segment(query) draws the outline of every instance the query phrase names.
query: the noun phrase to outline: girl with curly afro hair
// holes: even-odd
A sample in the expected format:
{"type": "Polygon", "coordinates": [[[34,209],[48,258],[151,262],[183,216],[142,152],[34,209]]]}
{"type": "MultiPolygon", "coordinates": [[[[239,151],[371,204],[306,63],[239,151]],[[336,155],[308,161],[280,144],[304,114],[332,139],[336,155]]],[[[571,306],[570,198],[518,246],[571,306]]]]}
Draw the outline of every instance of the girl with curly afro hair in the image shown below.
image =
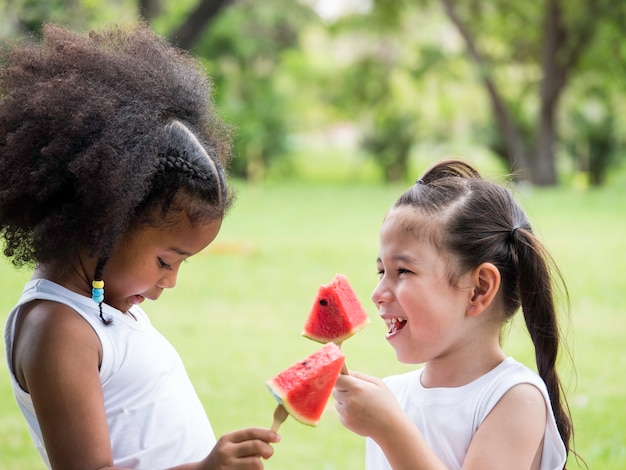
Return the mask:
{"type": "Polygon", "coordinates": [[[271,456],[279,435],[266,428],[250,428],[231,432],[216,440],[208,418],[175,350],[153,327],[139,304],[146,299],[156,300],[165,289],[174,287],[181,263],[213,242],[233,199],[224,172],[230,156],[230,129],[217,117],[211,98],[211,84],[196,60],[160,39],[144,23],[130,27],[110,26],[88,34],[78,34],[56,25],[45,25],[41,41],[19,41],[0,50],[0,231],[5,255],[17,266],[33,267],[33,275],[8,318],[5,330],[6,354],[15,396],[27,421],[36,447],[49,469],[167,468],[192,469],[262,468],[261,460],[271,456]]]}

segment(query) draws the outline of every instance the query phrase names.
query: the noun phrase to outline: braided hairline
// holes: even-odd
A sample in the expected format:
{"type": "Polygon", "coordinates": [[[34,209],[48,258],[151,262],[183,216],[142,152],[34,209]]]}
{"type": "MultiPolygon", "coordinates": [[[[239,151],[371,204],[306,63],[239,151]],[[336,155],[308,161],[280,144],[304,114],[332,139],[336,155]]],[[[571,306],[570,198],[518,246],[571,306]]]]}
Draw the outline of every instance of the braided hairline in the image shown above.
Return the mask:
{"type": "MultiPolygon", "coordinates": [[[[185,133],[194,144],[205,152],[208,160],[213,170],[218,187],[218,191],[220,196],[220,204],[225,201],[227,194],[224,171],[218,161],[217,157],[212,149],[201,144],[195,133],[190,130],[189,127],[179,120],[176,119],[171,122],[170,126],[175,126],[185,133]]],[[[205,181],[209,179],[209,175],[207,175],[196,166],[180,157],[174,158],[168,155],[164,157],[166,167],[170,164],[175,168],[185,173],[189,173],[191,177],[198,177],[205,181]]]]}
{"type": "Polygon", "coordinates": [[[158,171],[176,170],[187,175],[191,178],[198,178],[204,181],[208,181],[209,177],[197,167],[197,166],[181,157],[177,157],[171,155],[167,155],[159,157],[158,171]]]}

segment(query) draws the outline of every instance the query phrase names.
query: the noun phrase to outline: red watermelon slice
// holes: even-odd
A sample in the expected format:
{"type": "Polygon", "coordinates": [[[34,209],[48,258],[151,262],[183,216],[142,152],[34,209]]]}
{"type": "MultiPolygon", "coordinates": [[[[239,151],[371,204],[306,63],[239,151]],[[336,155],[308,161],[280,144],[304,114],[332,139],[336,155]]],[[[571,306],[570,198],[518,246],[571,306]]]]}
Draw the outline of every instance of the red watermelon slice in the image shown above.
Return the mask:
{"type": "Polygon", "coordinates": [[[282,406],[297,420],[304,424],[316,426],[320,420],[344,361],[345,356],[339,347],[333,343],[328,343],[304,359],[289,367],[267,382],[268,388],[280,404],[278,409],[282,406]]]}
{"type": "Polygon", "coordinates": [[[359,331],[371,321],[356,294],[345,276],[338,273],[330,284],[320,286],[310,312],[307,318],[302,332],[303,336],[322,343],[333,342],[340,345],[344,341],[359,331]]]}

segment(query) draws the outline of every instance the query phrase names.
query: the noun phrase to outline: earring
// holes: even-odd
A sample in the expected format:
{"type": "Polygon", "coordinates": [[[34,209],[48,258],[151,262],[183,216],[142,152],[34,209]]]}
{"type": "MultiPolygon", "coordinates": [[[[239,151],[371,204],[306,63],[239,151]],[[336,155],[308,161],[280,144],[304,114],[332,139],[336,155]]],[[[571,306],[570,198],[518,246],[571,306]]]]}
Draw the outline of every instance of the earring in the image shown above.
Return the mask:
{"type": "Polygon", "coordinates": [[[473,313],[475,310],[475,306],[470,306],[469,311],[473,313]]]}
{"type": "Polygon", "coordinates": [[[104,298],[104,281],[102,280],[94,280],[92,283],[92,300],[97,303],[99,303],[103,302],[104,298]]]}

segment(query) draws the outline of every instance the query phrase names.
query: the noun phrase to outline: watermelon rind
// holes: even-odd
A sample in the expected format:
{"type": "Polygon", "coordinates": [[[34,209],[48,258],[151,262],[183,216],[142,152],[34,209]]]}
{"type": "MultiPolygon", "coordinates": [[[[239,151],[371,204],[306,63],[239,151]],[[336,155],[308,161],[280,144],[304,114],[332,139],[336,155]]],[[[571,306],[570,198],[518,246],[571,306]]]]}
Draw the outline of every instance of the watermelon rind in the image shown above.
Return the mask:
{"type": "Polygon", "coordinates": [[[312,420],[307,418],[303,415],[297,410],[289,403],[284,401],[280,394],[281,393],[280,388],[276,383],[271,380],[267,382],[267,386],[270,392],[274,397],[278,403],[285,407],[285,408],[290,415],[300,423],[314,427],[318,425],[319,420],[312,420]]]}
{"type": "Polygon", "coordinates": [[[278,403],[282,405],[293,418],[303,424],[311,426],[317,426],[332,392],[332,389],[344,362],[345,356],[338,346],[330,342],[302,360],[283,371],[266,383],[268,389],[278,403]],[[298,397],[304,398],[298,403],[298,397]]]}
{"type": "Polygon", "coordinates": [[[362,322],[346,332],[344,335],[334,337],[332,336],[315,335],[309,331],[305,330],[302,331],[302,336],[317,342],[322,343],[327,343],[332,342],[336,344],[340,344],[347,339],[353,336],[364,328],[370,322],[369,320],[366,322],[362,322]]]}

